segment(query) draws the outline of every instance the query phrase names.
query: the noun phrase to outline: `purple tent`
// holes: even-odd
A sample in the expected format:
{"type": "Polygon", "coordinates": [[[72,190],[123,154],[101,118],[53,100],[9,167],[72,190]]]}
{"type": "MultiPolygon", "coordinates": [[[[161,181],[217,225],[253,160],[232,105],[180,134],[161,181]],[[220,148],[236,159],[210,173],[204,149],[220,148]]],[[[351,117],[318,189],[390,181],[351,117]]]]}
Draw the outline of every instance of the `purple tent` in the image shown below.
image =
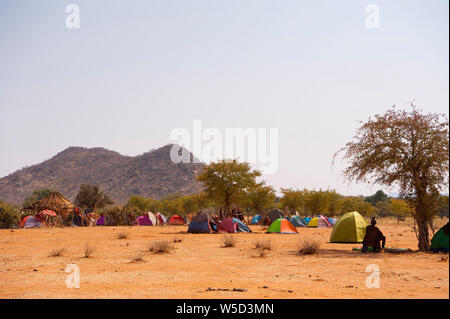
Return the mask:
{"type": "Polygon", "coordinates": [[[105,224],[105,216],[102,216],[97,220],[96,225],[99,226],[104,226],[105,224]]]}
{"type": "Polygon", "coordinates": [[[152,226],[153,224],[149,218],[148,214],[143,215],[145,216],[139,216],[136,220],[137,225],[142,226],[152,226]]]}

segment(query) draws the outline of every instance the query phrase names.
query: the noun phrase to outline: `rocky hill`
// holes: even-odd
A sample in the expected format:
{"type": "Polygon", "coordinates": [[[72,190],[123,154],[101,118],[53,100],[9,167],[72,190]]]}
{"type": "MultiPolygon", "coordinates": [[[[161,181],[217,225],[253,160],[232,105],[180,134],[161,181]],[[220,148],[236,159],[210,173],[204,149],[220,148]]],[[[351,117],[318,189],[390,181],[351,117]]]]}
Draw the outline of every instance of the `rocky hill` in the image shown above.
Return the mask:
{"type": "Polygon", "coordinates": [[[125,156],[118,153],[101,148],[94,148],[70,147],[45,162],[22,169],[0,179],[0,198],[9,203],[21,205],[25,197],[29,196],[36,189],[48,188],[56,189],[69,199],[74,200],[82,183],[99,185],[117,204],[124,204],[130,196],[135,195],[157,198],[173,193],[189,194],[199,192],[202,185],[196,181],[196,175],[202,170],[203,163],[173,163],[170,158],[170,150],[173,145],[167,145],[135,157],[125,156]]]}

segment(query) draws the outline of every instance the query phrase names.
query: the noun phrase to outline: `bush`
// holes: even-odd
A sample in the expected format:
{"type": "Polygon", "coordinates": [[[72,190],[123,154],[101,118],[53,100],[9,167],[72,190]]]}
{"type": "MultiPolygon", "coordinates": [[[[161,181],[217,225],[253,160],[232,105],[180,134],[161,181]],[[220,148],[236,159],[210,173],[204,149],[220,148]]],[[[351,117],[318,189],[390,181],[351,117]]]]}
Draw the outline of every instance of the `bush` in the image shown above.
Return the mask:
{"type": "Polygon", "coordinates": [[[272,250],[271,241],[269,240],[258,240],[254,242],[255,248],[258,249],[268,250],[272,250]]]}
{"type": "Polygon", "coordinates": [[[63,254],[65,250],[64,248],[58,248],[54,249],[50,252],[49,257],[61,257],[63,254]]]}
{"type": "Polygon", "coordinates": [[[84,248],[84,258],[88,258],[91,257],[92,253],[97,249],[93,246],[91,246],[87,241],[84,248]]]}
{"type": "Polygon", "coordinates": [[[99,215],[104,214],[105,216],[105,225],[110,226],[128,226],[132,225],[135,219],[135,215],[134,212],[126,208],[121,209],[120,207],[114,206],[115,207],[110,207],[103,209],[98,212],[99,215]]]}
{"type": "Polygon", "coordinates": [[[20,217],[17,209],[10,205],[5,203],[1,200],[0,201],[0,228],[6,229],[8,228],[12,228],[17,226],[20,220],[20,217]]]}
{"type": "Polygon", "coordinates": [[[173,248],[169,242],[170,241],[164,240],[155,240],[155,241],[148,245],[148,251],[153,253],[156,254],[166,254],[170,252],[173,248]]]}
{"type": "Polygon", "coordinates": [[[222,247],[226,248],[231,247],[235,247],[237,242],[237,240],[234,236],[230,235],[224,235],[222,238],[222,242],[223,246],[222,247]]]}
{"type": "Polygon", "coordinates": [[[313,254],[317,253],[320,247],[320,241],[316,239],[315,239],[306,238],[302,239],[298,245],[298,249],[297,250],[298,254],[302,254],[304,255],[309,254],[313,254]]]}

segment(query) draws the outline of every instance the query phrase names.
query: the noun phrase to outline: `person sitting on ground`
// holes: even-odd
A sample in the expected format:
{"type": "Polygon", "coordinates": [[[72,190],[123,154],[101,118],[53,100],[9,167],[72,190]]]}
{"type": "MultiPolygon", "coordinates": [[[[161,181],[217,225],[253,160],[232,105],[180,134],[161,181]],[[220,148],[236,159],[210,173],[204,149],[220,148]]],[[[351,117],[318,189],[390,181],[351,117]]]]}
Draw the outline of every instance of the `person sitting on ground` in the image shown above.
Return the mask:
{"type": "Polygon", "coordinates": [[[374,217],[371,220],[371,225],[367,226],[366,229],[366,233],[363,241],[363,245],[362,252],[367,252],[369,247],[371,247],[372,248],[374,252],[380,252],[385,246],[386,237],[383,234],[375,225],[376,225],[376,221],[374,217]],[[380,245],[380,241],[382,241],[381,248],[380,245]]]}

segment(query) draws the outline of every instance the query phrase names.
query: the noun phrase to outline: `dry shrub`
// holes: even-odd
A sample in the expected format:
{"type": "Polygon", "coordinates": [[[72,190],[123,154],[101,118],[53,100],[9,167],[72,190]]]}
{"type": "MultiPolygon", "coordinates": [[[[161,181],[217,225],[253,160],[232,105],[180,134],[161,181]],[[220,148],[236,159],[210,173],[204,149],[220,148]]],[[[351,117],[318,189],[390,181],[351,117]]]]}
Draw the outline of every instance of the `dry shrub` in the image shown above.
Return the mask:
{"type": "Polygon", "coordinates": [[[304,238],[299,242],[297,250],[298,254],[302,254],[304,255],[317,253],[320,247],[321,243],[319,240],[310,238],[304,238]]]}
{"type": "Polygon", "coordinates": [[[58,248],[54,249],[50,252],[49,257],[61,257],[63,254],[65,250],[64,248],[58,248]]]}
{"type": "Polygon", "coordinates": [[[254,245],[256,249],[271,250],[272,250],[271,240],[258,240],[254,242],[254,245]]]}
{"type": "Polygon", "coordinates": [[[267,250],[265,248],[261,247],[259,248],[258,248],[256,256],[252,256],[254,257],[263,258],[267,256],[267,250]]]}
{"type": "Polygon", "coordinates": [[[139,253],[131,258],[130,262],[135,263],[139,262],[143,262],[146,260],[144,260],[142,252],[139,252],[139,253]]]}
{"type": "Polygon", "coordinates": [[[125,232],[121,232],[117,234],[117,239],[127,239],[129,234],[125,232]]]}
{"type": "Polygon", "coordinates": [[[224,235],[222,238],[222,247],[226,248],[231,247],[235,247],[237,242],[237,240],[234,236],[230,235],[224,235]]]}
{"type": "Polygon", "coordinates": [[[173,248],[168,240],[156,240],[155,241],[148,245],[148,251],[153,253],[156,254],[165,254],[170,253],[170,252],[173,248]]]}
{"type": "Polygon", "coordinates": [[[84,258],[88,258],[91,257],[91,256],[96,249],[97,248],[93,246],[88,242],[86,242],[84,249],[84,258]]]}

